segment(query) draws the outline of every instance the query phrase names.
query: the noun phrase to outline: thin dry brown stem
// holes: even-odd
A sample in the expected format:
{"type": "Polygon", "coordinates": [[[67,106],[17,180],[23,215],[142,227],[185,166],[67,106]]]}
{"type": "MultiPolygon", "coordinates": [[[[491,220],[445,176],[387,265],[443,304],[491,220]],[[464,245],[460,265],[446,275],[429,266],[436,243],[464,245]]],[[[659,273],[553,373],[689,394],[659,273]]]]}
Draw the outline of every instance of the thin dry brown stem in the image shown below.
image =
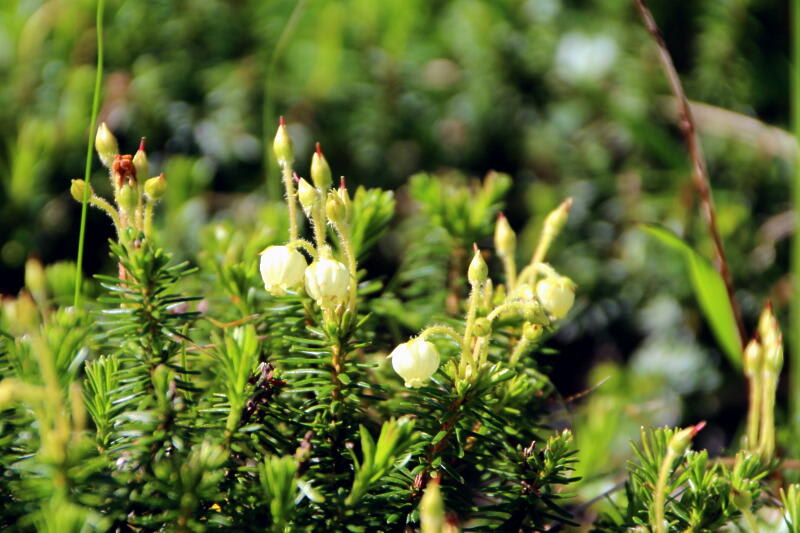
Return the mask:
{"type": "Polygon", "coordinates": [[[677,101],[679,118],[678,124],[686,142],[692,169],[692,180],[700,200],[700,207],[714,245],[716,266],[723,279],[739,333],[740,348],[746,337],[742,321],[740,308],[735,298],[732,280],[724,249],[717,226],[716,215],[701,146],[696,133],[695,121],[681,82],[665,43],[656,23],[644,0],[634,0],[647,30],[658,46],[659,58],[672,91],[677,101]]]}

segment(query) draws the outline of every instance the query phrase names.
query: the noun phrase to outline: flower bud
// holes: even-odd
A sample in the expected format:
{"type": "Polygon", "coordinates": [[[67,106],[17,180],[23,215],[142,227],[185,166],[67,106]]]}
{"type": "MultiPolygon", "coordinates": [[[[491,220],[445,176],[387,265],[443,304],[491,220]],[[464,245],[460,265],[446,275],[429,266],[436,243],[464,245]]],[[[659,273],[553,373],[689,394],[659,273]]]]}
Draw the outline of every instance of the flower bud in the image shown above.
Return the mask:
{"type": "Polygon", "coordinates": [[[569,212],[572,206],[573,201],[572,198],[567,198],[554,210],[549,213],[545,219],[544,224],[544,233],[548,233],[552,235],[559,233],[567,221],[569,212]]]}
{"type": "Polygon", "coordinates": [[[350,279],[349,273],[346,266],[340,262],[333,259],[319,259],[310,265],[305,272],[305,284],[306,292],[321,306],[338,304],[345,301],[348,294],[350,279]]]}
{"type": "Polygon", "coordinates": [[[298,288],[302,285],[304,272],[307,265],[304,256],[295,249],[287,246],[269,246],[261,253],[260,264],[260,272],[267,292],[277,296],[285,294],[286,290],[293,290],[298,288]]]}
{"type": "Polygon", "coordinates": [[[318,194],[316,189],[303,178],[299,178],[298,183],[298,198],[302,208],[307,217],[311,217],[314,209],[316,207],[318,200],[318,194]]]}
{"type": "Polygon", "coordinates": [[[145,182],[144,189],[146,195],[153,201],[159,200],[165,193],[167,188],[167,184],[163,172],[159,176],[150,178],[145,182]]]}
{"type": "Polygon", "coordinates": [[[88,185],[88,195],[86,190],[87,186],[86,182],[81,179],[72,179],[71,182],[70,191],[71,195],[77,202],[82,203],[85,195],[87,199],[91,197],[94,193],[91,185],[88,185]]]}
{"type": "Polygon", "coordinates": [[[421,533],[441,533],[445,523],[445,510],[438,479],[432,479],[428,483],[420,502],[419,513],[421,533]]]}
{"type": "Polygon", "coordinates": [[[45,297],[47,288],[45,271],[41,261],[37,258],[32,256],[26,260],[24,271],[24,277],[25,287],[33,294],[34,298],[40,301],[45,297]]]}
{"type": "Polygon", "coordinates": [[[751,378],[757,375],[761,370],[763,361],[762,354],[762,347],[758,340],[754,338],[747,345],[744,351],[743,362],[743,368],[746,377],[751,378]]]}
{"type": "Polygon", "coordinates": [[[95,147],[101,161],[105,167],[110,168],[115,158],[119,152],[117,140],[111,131],[110,131],[105,122],[102,122],[98,128],[95,139],[95,147]]]}
{"type": "Polygon", "coordinates": [[[564,276],[557,276],[543,279],[538,282],[536,286],[536,294],[540,302],[546,311],[555,319],[561,319],[568,313],[574,302],[575,295],[573,282],[564,276]]]}
{"type": "Polygon", "coordinates": [[[116,195],[116,204],[122,209],[128,211],[132,211],[136,208],[137,202],[137,195],[133,188],[128,184],[124,184],[118,191],[116,195]]]}
{"type": "Polygon", "coordinates": [[[544,331],[543,325],[531,323],[526,323],[523,327],[523,336],[526,340],[530,342],[534,342],[538,340],[542,335],[544,331]]]}
{"type": "Polygon", "coordinates": [[[340,179],[340,185],[336,192],[341,201],[344,208],[344,221],[348,223],[351,221],[352,215],[352,201],[346,186],[344,177],[342,176],[340,179]]]}
{"type": "Polygon", "coordinates": [[[501,257],[513,258],[516,247],[516,235],[504,215],[501,212],[498,216],[494,236],[494,241],[497,254],[501,257]]]}
{"type": "Polygon", "coordinates": [[[284,118],[281,116],[279,120],[279,125],[273,144],[273,149],[279,165],[284,166],[290,165],[294,162],[294,157],[292,141],[287,130],[284,118]]]}
{"type": "Polygon", "coordinates": [[[476,318],[473,328],[473,333],[478,337],[483,337],[487,336],[491,333],[492,329],[490,321],[484,317],[476,318]]]}
{"type": "Polygon", "coordinates": [[[759,318],[757,329],[762,345],[766,348],[773,340],[774,335],[777,329],[777,321],[773,312],[771,302],[768,301],[765,305],[759,318]]]}
{"type": "Polygon", "coordinates": [[[141,179],[145,179],[149,174],[149,164],[145,149],[146,138],[142,137],[137,151],[134,155],[132,161],[136,171],[136,175],[141,179]]]}
{"type": "Polygon", "coordinates": [[[471,285],[478,285],[486,281],[488,277],[488,267],[481,254],[476,244],[473,244],[474,251],[474,255],[468,269],[468,280],[471,285]]]}
{"type": "Polygon", "coordinates": [[[677,457],[683,455],[689,446],[694,436],[705,426],[706,422],[703,421],[693,426],[680,430],[673,435],[668,444],[668,450],[677,457]]]}
{"type": "Polygon", "coordinates": [[[746,490],[740,490],[732,489],[731,494],[731,500],[736,509],[742,512],[750,511],[752,507],[752,496],[750,492],[746,490]]]}
{"type": "Polygon", "coordinates": [[[438,352],[433,344],[420,338],[416,338],[397,346],[388,357],[392,359],[392,365],[395,372],[403,378],[406,387],[415,388],[421,387],[438,369],[440,359],[438,352]]]}
{"type": "Polygon", "coordinates": [[[332,181],[331,170],[326,160],[321,151],[320,144],[316,142],[316,150],[312,157],[310,172],[312,180],[315,186],[325,192],[331,185],[332,181]]]}
{"type": "Polygon", "coordinates": [[[340,196],[334,191],[329,191],[326,199],[325,210],[327,218],[335,224],[341,224],[346,222],[347,216],[347,210],[340,196]]]}

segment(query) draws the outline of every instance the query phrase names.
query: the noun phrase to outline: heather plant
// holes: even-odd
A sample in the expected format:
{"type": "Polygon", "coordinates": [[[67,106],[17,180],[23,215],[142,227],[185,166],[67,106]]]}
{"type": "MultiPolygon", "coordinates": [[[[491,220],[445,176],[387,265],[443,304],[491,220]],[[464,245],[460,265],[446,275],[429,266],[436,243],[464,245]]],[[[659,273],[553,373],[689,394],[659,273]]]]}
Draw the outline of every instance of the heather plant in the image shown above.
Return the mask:
{"type": "MultiPolygon", "coordinates": [[[[626,472],[618,472],[608,455],[623,434],[620,421],[636,392],[622,391],[609,408],[607,377],[590,389],[564,399],[551,379],[560,354],[548,346],[559,332],[572,335],[586,324],[576,312],[587,304],[585,251],[569,221],[588,214],[585,190],[574,199],[534,193],[537,225],[503,215],[514,183],[509,174],[490,171],[481,181],[452,170],[414,175],[400,192],[347,185],[344,176],[336,180],[319,142],[305,165],[290,132],[308,146],[303,129],[281,118],[275,138],[266,145],[280,172],[267,172],[267,203],[261,190],[231,204],[228,219],[201,212],[194,201],[205,175],[192,157],[173,158],[153,177],[145,141],[129,156],[105,122],[96,131],[93,148],[109,175],[109,184],[91,185],[91,145],[84,180],[72,180],[69,193],[83,208],[78,261],[45,266],[31,257],[25,267],[25,288],[0,308],[0,525],[9,531],[534,531],[587,530],[606,532],[796,531],[800,522],[800,499],[793,462],[784,458],[794,445],[780,426],[779,389],[784,354],[783,333],[771,304],[766,303],[750,336],[739,305],[692,113],[699,107],[688,101],[654,21],[642,0],[636,2],[667,74],[680,127],[689,148],[692,175],[715,263],[665,227],[638,223],[630,231],[662,243],[684,263],[698,311],[730,367],[747,386],[747,405],[738,412],[743,434],[724,443],[721,452],[690,448],[710,430],[703,421],[682,428],[642,427],[626,472]],[[87,206],[109,217],[114,236],[105,247],[114,270],[83,280],[82,258],[87,206]],[[616,483],[586,498],[589,483],[580,476],[601,470],[616,483]],[[394,273],[375,262],[388,251],[396,256],[394,273]],[[574,420],[573,404],[587,398],[574,420]]],[[[617,49],[606,38],[566,35],[559,46],[559,77],[582,87],[606,75],[617,49]],[[584,69],[568,48],[594,48],[606,59],[584,69]]],[[[269,60],[264,118],[271,116],[272,79],[288,36],[307,2],[299,1],[269,60]]],[[[91,124],[96,124],[102,68],[102,0],[97,11],[98,64],[91,124]]],[[[457,2],[470,9],[450,13],[456,21],[473,22],[495,15],[479,2],[457,2]]],[[[622,371],[610,387],[647,389],[650,384],[622,371]]]]}

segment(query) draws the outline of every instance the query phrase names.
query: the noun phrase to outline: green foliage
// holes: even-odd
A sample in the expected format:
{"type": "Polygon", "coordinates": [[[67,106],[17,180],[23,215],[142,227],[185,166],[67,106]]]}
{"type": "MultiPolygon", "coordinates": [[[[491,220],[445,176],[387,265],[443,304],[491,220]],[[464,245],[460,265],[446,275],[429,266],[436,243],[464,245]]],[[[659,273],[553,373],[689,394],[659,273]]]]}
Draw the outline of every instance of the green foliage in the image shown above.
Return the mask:
{"type": "Polygon", "coordinates": [[[668,466],[668,476],[664,491],[666,495],[665,516],[669,532],[692,531],[718,531],[722,528],[740,520],[743,514],[750,515],[760,507],[759,498],[764,488],[761,482],[770,472],[770,467],[763,465],[757,456],[741,451],[736,455],[732,468],[710,458],[707,451],[690,451],[676,455],[668,455],[669,444],[678,431],[666,428],[652,430],[642,429],[640,445],[632,447],[638,462],[630,462],[629,477],[625,484],[625,495],[621,502],[614,504],[614,510],[599,518],[593,531],[602,532],[623,532],[635,527],[648,528],[653,522],[655,501],[654,488],[658,486],[659,473],[665,460],[674,457],[668,466]]]}
{"type": "Polygon", "coordinates": [[[742,368],[742,343],[723,279],[718,271],[705,259],[678,237],[666,229],[650,225],[642,225],[643,230],[668,246],[674,251],[682,255],[687,268],[694,292],[701,309],[710,324],[718,342],[732,364],[738,368],[742,368]]]}

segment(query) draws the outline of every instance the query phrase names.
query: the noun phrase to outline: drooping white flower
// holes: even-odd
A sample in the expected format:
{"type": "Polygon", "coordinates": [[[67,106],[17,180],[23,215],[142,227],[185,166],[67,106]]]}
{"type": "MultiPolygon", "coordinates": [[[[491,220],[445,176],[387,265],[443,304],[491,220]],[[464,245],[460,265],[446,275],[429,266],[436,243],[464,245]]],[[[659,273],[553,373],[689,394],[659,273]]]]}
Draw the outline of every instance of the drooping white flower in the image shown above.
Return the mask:
{"type": "Polygon", "coordinates": [[[333,259],[319,259],[310,265],[305,272],[305,285],[306,291],[320,306],[342,304],[347,298],[349,287],[349,273],[347,267],[340,262],[333,259]]]}
{"type": "Polygon", "coordinates": [[[295,249],[287,246],[270,246],[261,253],[260,266],[260,272],[267,292],[276,296],[285,294],[286,290],[297,289],[302,285],[304,272],[307,264],[302,254],[295,249]]]}
{"type": "Polygon", "coordinates": [[[568,278],[561,276],[556,276],[543,279],[536,284],[536,294],[540,302],[546,311],[555,319],[561,319],[568,313],[574,302],[575,295],[573,282],[568,278]]]}
{"type": "Polygon", "coordinates": [[[438,352],[433,344],[418,338],[399,345],[389,355],[394,371],[403,378],[406,386],[412,388],[421,387],[438,369],[440,358],[438,352]]]}

